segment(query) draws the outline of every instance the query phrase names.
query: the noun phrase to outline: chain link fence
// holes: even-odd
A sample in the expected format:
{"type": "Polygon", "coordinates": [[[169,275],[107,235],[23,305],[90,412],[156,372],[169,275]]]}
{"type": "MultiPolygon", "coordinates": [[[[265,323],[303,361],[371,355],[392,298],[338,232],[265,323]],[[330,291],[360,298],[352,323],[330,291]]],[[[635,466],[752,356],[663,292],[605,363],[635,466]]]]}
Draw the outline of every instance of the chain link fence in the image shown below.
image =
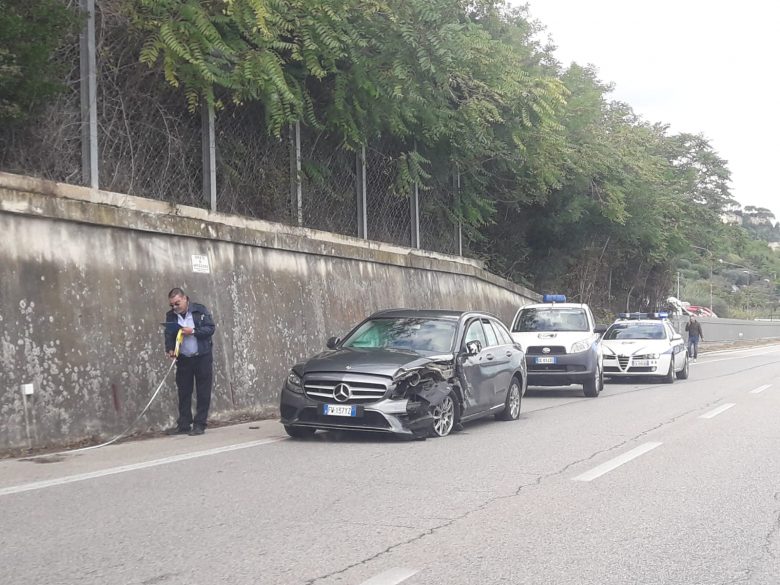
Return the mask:
{"type": "MultiPolygon", "coordinates": [[[[312,128],[294,126],[281,137],[270,136],[265,126],[265,113],[261,104],[229,104],[217,110],[214,124],[217,211],[367,238],[404,246],[413,246],[412,194],[397,179],[405,147],[387,138],[367,144],[364,156],[344,146],[339,139],[312,128]],[[365,196],[366,234],[359,234],[361,196],[365,196]]],[[[144,38],[135,33],[121,0],[96,1],[96,48],[98,176],[101,189],[205,208],[209,207],[209,197],[204,194],[203,138],[207,128],[200,112],[189,112],[183,94],[166,83],[160,71],[138,62],[144,38]]],[[[76,33],[53,58],[62,66],[62,92],[35,111],[22,123],[0,128],[0,170],[79,185],[87,184],[82,175],[82,137],[80,43],[76,33]]],[[[432,177],[419,187],[420,246],[424,249],[452,254],[459,253],[453,170],[447,161],[434,161],[427,170],[432,177]]],[[[77,10],[76,0],[63,0],[64,5],[77,10]]]]}

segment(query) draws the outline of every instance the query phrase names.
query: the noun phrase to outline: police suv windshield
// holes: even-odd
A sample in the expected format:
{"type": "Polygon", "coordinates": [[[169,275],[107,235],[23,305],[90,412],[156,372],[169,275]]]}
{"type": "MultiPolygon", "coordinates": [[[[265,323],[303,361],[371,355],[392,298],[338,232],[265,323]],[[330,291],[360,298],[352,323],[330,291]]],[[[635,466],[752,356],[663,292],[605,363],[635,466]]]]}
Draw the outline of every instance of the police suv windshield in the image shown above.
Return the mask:
{"type": "Polygon", "coordinates": [[[665,331],[662,323],[614,323],[607,331],[604,335],[603,340],[642,339],[666,339],[665,331]]]}
{"type": "Polygon", "coordinates": [[[450,352],[454,343],[457,323],[453,321],[438,319],[414,318],[378,318],[366,321],[351,335],[342,343],[342,347],[361,349],[397,349],[411,351],[423,354],[441,354],[450,352]]]}
{"type": "Polygon", "coordinates": [[[588,331],[589,327],[587,315],[583,309],[576,308],[541,307],[537,308],[530,308],[521,310],[513,326],[512,332],[542,332],[551,331],[555,332],[566,331],[588,331]]]}

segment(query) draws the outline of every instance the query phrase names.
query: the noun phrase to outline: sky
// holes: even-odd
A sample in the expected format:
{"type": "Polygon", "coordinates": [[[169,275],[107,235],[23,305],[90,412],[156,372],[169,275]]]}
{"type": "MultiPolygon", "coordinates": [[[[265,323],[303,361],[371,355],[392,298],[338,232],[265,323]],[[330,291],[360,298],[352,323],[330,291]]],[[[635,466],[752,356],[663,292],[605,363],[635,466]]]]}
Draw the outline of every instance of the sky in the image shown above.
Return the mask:
{"type": "Polygon", "coordinates": [[[734,2],[690,0],[639,2],[627,0],[528,0],[530,15],[547,27],[546,33],[557,47],[555,54],[564,66],[573,61],[583,65],[592,64],[598,69],[600,79],[615,86],[612,98],[627,103],[648,122],[669,123],[671,133],[685,132],[704,135],[731,170],[731,193],[742,206],[752,205],[769,208],[780,222],[780,146],[780,31],[780,5],[768,0],[745,0],[734,2]]]}

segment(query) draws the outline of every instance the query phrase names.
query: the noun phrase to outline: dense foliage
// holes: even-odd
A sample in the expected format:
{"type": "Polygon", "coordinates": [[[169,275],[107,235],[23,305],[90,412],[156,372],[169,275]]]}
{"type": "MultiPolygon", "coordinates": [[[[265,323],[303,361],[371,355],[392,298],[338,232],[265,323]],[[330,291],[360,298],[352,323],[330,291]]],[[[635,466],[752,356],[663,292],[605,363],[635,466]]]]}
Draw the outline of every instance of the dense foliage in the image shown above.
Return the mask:
{"type": "Polygon", "coordinates": [[[53,53],[70,39],[77,30],[78,19],[76,13],[57,0],[0,0],[0,124],[23,119],[32,107],[61,90],[63,69],[52,57],[53,53]]]}
{"type": "MultiPolygon", "coordinates": [[[[610,99],[611,89],[594,68],[558,63],[553,48],[539,41],[541,27],[524,8],[512,8],[501,0],[116,0],[131,26],[128,34],[144,39],[139,58],[179,91],[192,111],[204,100],[222,111],[250,107],[262,113],[265,132],[279,138],[293,120],[328,134],[346,150],[388,139],[395,145],[395,195],[405,196],[417,181],[425,191],[436,166],[459,170],[461,194],[451,215],[462,222],[472,250],[487,261],[493,271],[543,292],[561,292],[606,311],[660,307],[672,292],[700,305],[713,305],[721,314],[752,315],[760,303],[765,313],[773,307],[779,261],[763,240],[777,239],[778,231],[768,210],[745,208],[745,227],[722,223],[723,214],[738,208],[729,191],[729,168],[703,135],[671,134],[667,126],[636,116],[630,105],[610,99]]],[[[55,26],[45,19],[25,24],[11,39],[38,39],[29,63],[39,62],[42,78],[21,83],[18,70],[3,64],[19,63],[23,45],[0,45],[0,107],[13,113],[28,93],[47,94],[45,58],[56,46],[41,36],[39,26],[55,26]]],[[[52,6],[57,1],[10,2],[15,6],[52,6]]],[[[0,24],[12,32],[13,9],[0,24]]]]}

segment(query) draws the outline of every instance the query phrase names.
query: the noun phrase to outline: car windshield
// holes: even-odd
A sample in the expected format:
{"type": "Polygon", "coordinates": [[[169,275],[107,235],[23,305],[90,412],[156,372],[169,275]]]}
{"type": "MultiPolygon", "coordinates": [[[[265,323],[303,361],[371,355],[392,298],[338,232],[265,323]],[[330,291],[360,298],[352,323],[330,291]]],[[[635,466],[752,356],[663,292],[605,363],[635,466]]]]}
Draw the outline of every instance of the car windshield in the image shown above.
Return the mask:
{"type": "Polygon", "coordinates": [[[423,354],[439,354],[451,352],[456,331],[456,322],[442,319],[412,318],[377,318],[366,321],[351,335],[342,343],[342,347],[368,349],[398,349],[411,351],[423,354]]]}
{"type": "Polygon", "coordinates": [[[642,339],[663,339],[666,337],[663,325],[660,323],[618,323],[611,326],[604,335],[604,340],[642,339]]]}
{"type": "Polygon", "coordinates": [[[574,331],[588,331],[589,327],[586,313],[583,309],[575,308],[529,308],[521,310],[513,326],[512,332],[574,331]]]}

